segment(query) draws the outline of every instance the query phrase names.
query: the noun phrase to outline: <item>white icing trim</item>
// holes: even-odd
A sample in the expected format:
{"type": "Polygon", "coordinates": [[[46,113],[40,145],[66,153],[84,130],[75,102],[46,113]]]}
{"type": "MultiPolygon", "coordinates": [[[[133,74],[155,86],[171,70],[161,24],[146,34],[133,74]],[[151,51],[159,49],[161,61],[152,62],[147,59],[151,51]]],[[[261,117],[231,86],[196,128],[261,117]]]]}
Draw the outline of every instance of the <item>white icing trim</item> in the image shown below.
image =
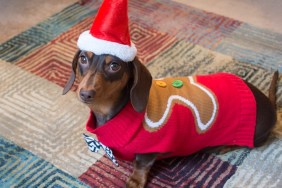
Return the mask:
{"type": "Polygon", "coordinates": [[[213,106],[213,110],[212,115],[209,121],[205,124],[202,121],[198,110],[196,106],[190,101],[181,96],[177,95],[174,95],[170,96],[168,100],[166,109],[163,115],[159,121],[155,122],[148,118],[147,112],[146,111],[145,117],[145,121],[149,127],[153,128],[157,128],[161,126],[165,121],[167,117],[172,106],[172,102],[175,100],[178,100],[188,105],[193,111],[196,117],[197,126],[198,126],[200,130],[204,131],[208,129],[211,125],[215,119],[218,106],[216,100],[211,92],[201,85],[197,83],[195,83],[193,77],[189,77],[189,81],[190,81],[192,85],[194,85],[200,89],[208,95],[212,102],[213,106]]]}
{"type": "Polygon", "coordinates": [[[218,110],[218,107],[217,100],[216,100],[214,95],[207,89],[200,84],[199,83],[195,83],[194,79],[192,78],[194,77],[189,77],[189,79],[192,85],[194,85],[200,89],[208,95],[212,102],[213,106],[213,110],[212,115],[209,121],[205,124],[203,124],[200,118],[200,117],[197,116],[197,121],[199,128],[203,131],[209,128],[210,126],[214,121],[216,117],[216,114],[218,110]]]}
{"type": "Polygon", "coordinates": [[[122,60],[126,62],[132,61],[135,57],[137,53],[137,49],[133,43],[131,43],[131,46],[127,45],[120,44],[115,42],[108,41],[96,38],[91,35],[89,30],[84,32],[79,36],[77,43],[79,49],[81,50],[90,51],[98,55],[104,54],[108,54],[113,55],[118,57],[122,60]]]}

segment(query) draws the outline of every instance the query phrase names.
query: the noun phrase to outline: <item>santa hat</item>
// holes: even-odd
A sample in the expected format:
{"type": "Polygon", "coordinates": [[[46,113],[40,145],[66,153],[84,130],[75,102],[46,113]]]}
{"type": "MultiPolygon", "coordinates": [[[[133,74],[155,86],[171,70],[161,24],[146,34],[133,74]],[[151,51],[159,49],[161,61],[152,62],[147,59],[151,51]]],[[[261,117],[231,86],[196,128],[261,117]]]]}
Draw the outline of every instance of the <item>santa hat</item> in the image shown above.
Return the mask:
{"type": "Polygon", "coordinates": [[[83,32],[79,37],[77,44],[80,50],[90,51],[98,55],[104,54],[108,54],[116,56],[122,60],[126,62],[132,61],[135,57],[137,52],[135,45],[131,42],[129,30],[128,25],[128,15],[127,0],[104,0],[97,14],[90,30],[83,32]]]}

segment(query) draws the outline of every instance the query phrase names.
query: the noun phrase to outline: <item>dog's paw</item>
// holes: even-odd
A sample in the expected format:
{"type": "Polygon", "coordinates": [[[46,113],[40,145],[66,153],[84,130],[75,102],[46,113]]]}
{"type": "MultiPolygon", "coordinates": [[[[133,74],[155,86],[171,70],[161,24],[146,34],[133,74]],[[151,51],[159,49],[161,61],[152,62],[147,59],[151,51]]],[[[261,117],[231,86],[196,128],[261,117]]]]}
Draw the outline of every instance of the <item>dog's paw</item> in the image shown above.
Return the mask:
{"type": "Polygon", "coordinates": [[[126,188],[144,188],[145,186],[145,182],[141,182],[138,178],[130,177],[127,182],[126,184],[126,188]]]}

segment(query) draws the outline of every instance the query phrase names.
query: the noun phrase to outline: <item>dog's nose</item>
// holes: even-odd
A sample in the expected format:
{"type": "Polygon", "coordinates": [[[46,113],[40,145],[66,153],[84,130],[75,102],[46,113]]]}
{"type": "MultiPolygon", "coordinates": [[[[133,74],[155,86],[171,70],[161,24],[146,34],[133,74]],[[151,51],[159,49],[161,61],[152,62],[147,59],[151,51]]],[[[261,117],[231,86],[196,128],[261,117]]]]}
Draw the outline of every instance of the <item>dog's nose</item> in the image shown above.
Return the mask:
{"type": "Polygon", "coordinates": [[[95,93],[95,91],[93,90],[85,90],[81,89],[79,95],[80,93],[80,97],[83,101],[88,102],[92,100],[93,100],[95,93]]]}

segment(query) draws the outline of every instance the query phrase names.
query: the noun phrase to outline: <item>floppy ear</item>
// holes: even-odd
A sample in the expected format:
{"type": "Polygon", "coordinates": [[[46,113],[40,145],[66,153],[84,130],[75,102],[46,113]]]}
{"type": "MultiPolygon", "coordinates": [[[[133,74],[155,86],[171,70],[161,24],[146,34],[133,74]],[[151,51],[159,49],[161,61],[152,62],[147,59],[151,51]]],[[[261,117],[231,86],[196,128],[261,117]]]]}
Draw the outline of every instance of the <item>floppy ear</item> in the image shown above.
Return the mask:
{"type": "Polygon", "coordinates": [[[63,91],[63,95],[65,95],[71,88],[75,80],[76,76],[77,60],[78,62],[79,55],[81,51],[79,49],[76,53],[72,62],[72,70],[71,75],[68,81],[65,86],[63,91]]]}
{"type": "Polygon", "coordinates": [[[152,77],[150,73],[146,67],[136,58],[131,62],[133,65],[133,78],[134,78],[130,93],[130,97],[132,105],[135,110],[135,111],[140,112],[144,111],[147,105],[150,90],[152,82],[152,77]]]}

